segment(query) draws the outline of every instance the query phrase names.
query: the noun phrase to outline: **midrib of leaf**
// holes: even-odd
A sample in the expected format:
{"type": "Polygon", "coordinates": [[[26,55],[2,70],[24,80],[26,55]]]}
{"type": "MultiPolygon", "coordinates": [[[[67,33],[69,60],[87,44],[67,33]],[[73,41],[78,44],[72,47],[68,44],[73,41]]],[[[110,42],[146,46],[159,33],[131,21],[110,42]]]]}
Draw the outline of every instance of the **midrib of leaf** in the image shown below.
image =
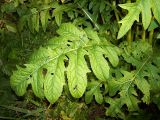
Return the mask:
{"type": "Polygon", "coordinates": [[[92,93],[93,94],[98,87],[98,85],[99,87],[101,83],[100,81],[97,85],[92,88],[91,87],[92,93]]]}
{"type": "MultiPolygon", "coordinates": [[[[86,46],[78,48],[72,49],[62,54],[55,57],[51,58],[47,61],[36,67],[36,68],[32,73],[31,71],[31,75],[38,71],[38,69],[42,67],[46,64],[52,61],[53,60],[57,59],[63,55],[65,55],[71,52],[77,51],[79,49],[83,48],[84,49],[96,46],[94,45],[86,45],[86,46]]],[[[98,45],[101,46],[109,46],[107,45],[98,45]]],[[[21,83],[25,82],[23,81],[21,82],[19,83],[21,83]]],[[[27,78],[28,78],[28,77],[27,76],[27,78]]]]}
{"type": "MultiPolygon", "coordinates": [[[[53,89],[56,88],[56,91],[59,92],[59,89],[57,89],[57,87],[52,88],[54,87],[46,88],[44,87],[44,93],[47,99],[50,101],[50,103],[54,103],[55,101],[52,101],[52,98],[50,98],[51,97],[51,95],[48,95],[48,91],[53,91],[51,89],[53,89]],[[45,89],[47,89],[47,91],[45,89]],[[49,90],[48,90],[49,89],[49,90]],[[51,101],[52,101],[52,102],[51,101]]],[[[56,64],[55,64],[55,70],[54,70],[54,74],[57,69],[57,66],[58,66],[58,60],[56,60],[56,64]]],[[[62,55],[57,58],[57,59],[60,58],[62,55]]],[[[52,82],[53,86],[56,86],[52,82]]],[[[51,81],[53,82],[52,80],[51,81]]],[[[62,82],[62,81],[61,81],[62,82]]],[[[55,95],[54,95],[55,96],[55,95]]]]}
{"type": "Polygon", "coordinates": [[[131,80],[123,82],[122,84],[126,84],[124,83],[130,82],[130,84],[129,84],[127,89],[125,91],[127,92],[129,89],[131,85],[135,79],[136,77],[143,68],[147,62],[148,62],[151,57],[150,55],[141,66],[135,74],[131,80]]]}

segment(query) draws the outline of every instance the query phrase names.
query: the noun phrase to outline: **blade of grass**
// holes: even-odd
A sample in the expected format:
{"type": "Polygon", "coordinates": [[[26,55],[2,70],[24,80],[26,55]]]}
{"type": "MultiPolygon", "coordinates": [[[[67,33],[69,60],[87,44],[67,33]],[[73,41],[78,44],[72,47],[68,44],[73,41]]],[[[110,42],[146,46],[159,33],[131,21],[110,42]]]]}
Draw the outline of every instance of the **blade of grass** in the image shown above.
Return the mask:
{"type": "Polygon", "coordinates": [[[99,26],[98,25],[93,19],[90,13],[86,10],[81,7],[80,4],[77,3],[78,5],[82,10],[85,14],[95,26],[97,30],[99,30],[99,26]]]}
{"type": "Polygon", "coordinates": [[[29,110],[17,107],[4,105],[0,105],[0,107],[2,107],[15,111],[28,114],[28,113],[32,112],[30,111],[29,110]]]}
{"type": "Polygon", "coordinates": [[[0,119],[13,120],[15,120],[19,118],[7,117],[0,116],[0,119]]]}
{"type": "Polygon", "coordinates": [[[45,110],[41,108],[39,108],[36,110],[29,111],[31,112],[23,116],[23,118],[30,116],[39,116],[39,113],[43,112],[45,110]]]}
{"type": "Polygon", "coordinates": [[[27,114],[22,117],[24,118],[30,116],[38,116],[39,113],[44,111],[46,109],[40,108],[39,108],[35,110],[30,111],[30,110],[25,109],[17,107],[12,106],[0,105],[2,107],[15,111],[27,114]]]}

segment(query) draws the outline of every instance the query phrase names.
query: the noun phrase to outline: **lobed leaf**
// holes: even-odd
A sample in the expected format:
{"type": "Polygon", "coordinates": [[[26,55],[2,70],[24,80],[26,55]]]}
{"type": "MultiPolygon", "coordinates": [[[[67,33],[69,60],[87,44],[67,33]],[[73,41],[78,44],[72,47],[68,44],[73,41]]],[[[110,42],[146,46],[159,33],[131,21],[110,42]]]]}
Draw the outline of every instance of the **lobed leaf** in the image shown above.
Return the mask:
{"type": "Polygon", "coordinates": [[[141,11],[137,3],[128,3],[124,4],[121,4],[119,5],[120,7],[128,10],[128,14],[120,21],[119,22],[119,23],[123,23],[122,24],[118,33],[118,37],[117,38],[119,39],[123,37],[129,30],[133,24],[135,20],[136,21],[139,21],[139,15],[141,11]]]}
{"type": "Polygon", "coordinates": [[[148,105],[150,101],[150,84],[143,78],[140,79],[135,79],[135,83],[137,86],[139,90],[141,90],[144,95],[142,99],[144,103],[145,101],[148,105]]]}
{"type": "MultiPolygon", "coordinates": [[[[77,27],[70,23],[63,23],[57,32],[60,35],[50,40],[46,47],[42,47],[32,55],[29,61],[30,65],[26,65],[26,68],[18,68],[18,70],[14,72],[11,78],[11,85],[13,89],[17,94],[17,95],[21,96],[25,94],[28,84],[31,84],[34,93],[37,97],[42,98],[46,98],[51,104],[55,103],[62,94],[63,90],[63,86],[67,83],[71,94],[74,98],[81,98],[86,90],[87,84],[87,74],[92,70],[95,75],[99,80],[97,81],[106,81],[109,77],[109,71],[110,67],[105,57],[108,57],[113,66],[117,66],[118,62],[119,49],[105,41],[101,41],[96,32],[92,31],[91,29],[86,32],[77,28],[77,27]],[[86,57],[89,58],[91,69],[87,62],[86,57]],[[66,71],[66,77],[64,76],[66,71]],[[29,77],[29,83],[27,80],[29,77]]],[[[99,88],[98,87],[94,93],[95,98],[98,103],[102,103],[103,97],[99,88]]]]}
{"type": "Polygon", "coordinates": [[[97,81],[91,81],[93,82],[89,82],[87,87],[88,91],[86,91],[85,96],[85,101],[87,104],[91,103],[92,100],[95,95],[95,99],[97,103],[102,104],[103,100],[103,96],[101,92],[100,88],[102,84],[97,81]]]}
{"type": "Polygon", "coordinates": [[[32,78],[32,73],[36,66],[35,66],[31,64],[26,64],[26,66],[25,64],[26,68],[17,67],[18,70],[13,72],[13,74],[10,79],[11,79],[10,82],[12,88],[16,93],[17,95],[21,96],[25,94],[27,88],[29,83],[32,78]]]}
{"type": "Polygon", "coordinates": [[[129,3],[121,4],[119,6],[124,9],[128,10],[128,14],[120,21],[119,22],[119,23],[123,23],[122,24],[118,33],[118,37],[117,38],[119,39],[123,37],[129,30],[135,21],[139,21],[139,16],[141,12],[142,16],[142,22],[144,29],[147,29],[151,22],[152,15],[151,10],[152,9],[154,15],[158,22],[159,20],[160,22],[159,13],[160,15],[160,10],[158,6],[160,5],[160,2],[156,0],[137,0],[137,1],[133,3],[129,3]]]}

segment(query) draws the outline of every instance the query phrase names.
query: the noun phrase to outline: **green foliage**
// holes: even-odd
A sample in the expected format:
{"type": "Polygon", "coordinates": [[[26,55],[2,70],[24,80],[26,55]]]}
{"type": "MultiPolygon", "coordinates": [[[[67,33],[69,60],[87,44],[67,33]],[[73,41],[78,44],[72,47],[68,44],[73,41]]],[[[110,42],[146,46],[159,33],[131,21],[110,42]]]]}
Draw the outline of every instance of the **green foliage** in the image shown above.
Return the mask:
{"type": "Polygon", "coordinates": [[[121,108],[126,104],[126,107],[127,105],[129,111],[135,111],[139,109],[139,108],[138,104],[142,101],[144,103],[149,104],[151,100],[150,96],[151,92],[159,90],[158,85],[159,87],[159,83],[158,79],[160,78],[159,73],[158,75],[160,69],[158,64],[153,61],[157,61],[160,57],[155,58],[154,56],[152,59],[153,53],[152,48],[148,43],[140,42],[132,42],[132,46],[129,46],[124,43],[123,42],[121,46],[123,50],[123,54],[122,55],[123,57],[126,62],[132,64],[133,67],[135,67],[135,70],[130,71],[126,71],[122,68],[121,67],[118,74],[118,70],[112,72],[115,74],[115,75],[109,83],[109,95],[112,96],[116,96],[118,97],[110,98],[105,98],[105,101],[110,104],[110,106],[105,114],[110,115],[115,117],[118,116],[122,118],[125,116],[121,108]],[[139,89],[143,95],[139,97],[139,89]],[[115,109],[117,110],[113,112],[114,108],[115,109]]]}
{"type": "MultiPolygon", "coordinates": [[[[28,84],[32,84],[32,88],[36,96],[43,98],[44,95],[50,103],[55,103],[62,93],[63,87],[66,83],[65,80],[65,76],[64,72],[66,71],[67,75],[67,81],[70,92],[73,97],[78,98],[82,97],[84,93],[87,86],[87,74],[91,69],[99,81],[107,81],[109,77],[109,71],[110,67],[105,59],[108,58],[112,65],[115,66],[118,64],[118,56],[119,52],[118,48],[109,43],[105,39],[101,40],[98,36],[96,32],[92,31],[91,29],[81,30],[77,28],[71,23],[66,23],[61,25],[57,32],[60,36],[54,38],[50,40],[48,46],[40,48],[36,53],[31,56],[33,56],[30,60],[29,64],[26,64],[24,68],[20,67],[17,68],[18,70],[14,72],[11,78],[11,85],[13,89],[17,94],[17,95],[21,96],[25,94],[28,84]],[[91,68],[89,68],[85,59],[86,54],[90,61],[91,68]],[[66,66],[65,64],[69,64],[66,66]]],[[[96,94],[96,99],[98,102],[100,101],[97,95],[96,94]]]]}
{"type": "Polygon", "coordinates": [[[87,89],[88,89],[90,90],[86,91],[85,96],[85,101],[87,104],[92,102],[93,97],[95,96],[95,99],[97,103],[102,104],[103,102],[103,94],[101,92],[100,87],[102,87],[102,84],[97,81],[93,81],[89,83],[88,84],[87,89]]]}
{"type": "Polygon", "coordinates": [[[160,10],[158,6],[160,5],[160,1],[154,0],[138,0],[134,3],[130,3],[120,4],[119,6],[124,9],[128,10],[128,14],[118,23],[122,23],[122,25],[119,31],[118,35],[118,39],[119,39],[125,35],[131,27],[133,25],[134,21],[138,21],[139,23],[139,16],[141,12],[142,16],[142,22],[144,29],[147,29],[151,21],[152,15],[151,10],[152,8],[153,14],[153,15],[158,22],[160,23],[160,17],[159,19],[160,10]]]}
{"type": "Polygon", "coordinates": [[[160,3],[158,0],[137,0],[131,1],[119,0],[121,1],[113,0],[62,0],[0,0],[0,77],[0,119],[7,119],[71,119],[75,120],[96,119],[131,119],[135,118],[139,119],[149,117],[146,119],[156,119],[156,114],[159,114],[160,106],[159,98],[160,86],[160,66],[159,41],[158,43],[159,35],[160,11],[159,7],[160,3]],[[16,95],[10,90],[10,86],[15,91],[16,95]]]}

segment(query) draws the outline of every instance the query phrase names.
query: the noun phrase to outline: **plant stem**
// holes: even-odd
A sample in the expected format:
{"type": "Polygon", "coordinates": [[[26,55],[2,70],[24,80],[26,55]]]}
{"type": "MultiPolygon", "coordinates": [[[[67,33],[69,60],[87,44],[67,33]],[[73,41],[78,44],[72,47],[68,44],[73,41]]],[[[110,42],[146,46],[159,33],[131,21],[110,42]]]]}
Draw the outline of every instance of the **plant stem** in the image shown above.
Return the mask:
{"type": "Polygon", "coordinates": [[[138,24],[136,27],[136,31],[135,40],[138,40],[139,28],[138,24]]]}
{"type": "Polygon", "coordinates": [[[131,3],[131,0],[127,0],[128,3],[131,3]]]}
{"type": "Polygon", "coordinates": [[[124,3],[126,3],[126,0],[121,1],[124,3]]]}
{"type": "MultiPolygon", "coordinates": [[[[132,27],[128,32],[127,36],[127,40],[130,47],[132,40],[132,27]]],[[[127,0],[128,3],[131,3],[131,0],[127,0]]]]}
{"type": "Polygon", "coordinates": [[[120,21],[119,16],[117,12],[116,5],[116,1],[113,1],[112,6],[112,7],[114,11],[115,16],[118,24],[119,29],[120,28],[120,24],[118,22],[120,21]]]}
{"type": "Polygon", "coordinates": [[[149,42],[152,46],[153,41],[153,37],[154,29],[150,31],[149,34],[149,42]]]}
{"type": "Polygon", "coordinates": [[[145,39],[146,35],[146,32],[143,28],[142,35],[142,40],[145,41],[146,37],[145,39]]]}
{"type": "Polygon", "coordinates": [[[53,104],[49,104],[49,107],[48,105],[47,110],[49,110],[52,105],[53,104]]]}
{"type": "Polygon", "coordinates": [[[131,28],[128,32],[127,36],[127,40],[130,47],[132,40],[132,30],[131,28]]]}

